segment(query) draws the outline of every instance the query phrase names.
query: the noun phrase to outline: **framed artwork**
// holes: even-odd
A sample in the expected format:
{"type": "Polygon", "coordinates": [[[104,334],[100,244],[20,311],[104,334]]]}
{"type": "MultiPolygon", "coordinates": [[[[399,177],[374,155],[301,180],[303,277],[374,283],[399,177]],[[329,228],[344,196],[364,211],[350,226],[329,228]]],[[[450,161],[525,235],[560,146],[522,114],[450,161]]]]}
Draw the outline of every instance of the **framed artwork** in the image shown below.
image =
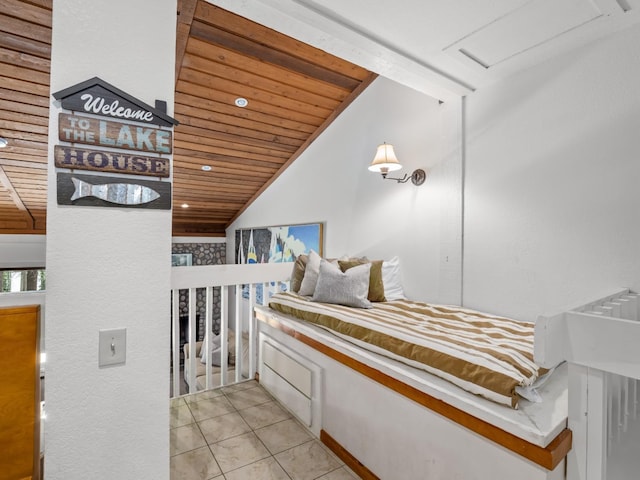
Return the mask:
{"type": "MultiPolygon", "coordinates": [[[[306,224],[253,228],[236,230],[235,234],[236,254],[235,263],[242,264],[294,262],[298,255],[307,254],[312,250],[316,251],[319,255],[323,256],[323,224],[318,222],[313,224],[306,224]]],[[[273,282],[268,286],[266,294],[268,299],[277,291],[288,291],[288,281],[277,286],[273,282]]],[[[261,305],[263,297],[263,285],[259,283],[256,287],[256,301],[261,305]]],[[[243,295],[245,299],[249,298],[249,285],[243,285],[243,295]]]]}
{"type": "Polygon", "coordinates": [[[312,249],[322,256],[323,252],[323,224],[318,222],[313,224],[306,224],[252,228],[236,230],[235,236],[236,253],[235,260],[237,264],[293,262],[299,254],[308,254],[312,249]]]}
{"type": "Polygon", "coordinates": [[[180,253],[176,254],[172,254],[171,257],[172,262],[172,266],[192,266],[192,254],[190,253],[180,253]]]}

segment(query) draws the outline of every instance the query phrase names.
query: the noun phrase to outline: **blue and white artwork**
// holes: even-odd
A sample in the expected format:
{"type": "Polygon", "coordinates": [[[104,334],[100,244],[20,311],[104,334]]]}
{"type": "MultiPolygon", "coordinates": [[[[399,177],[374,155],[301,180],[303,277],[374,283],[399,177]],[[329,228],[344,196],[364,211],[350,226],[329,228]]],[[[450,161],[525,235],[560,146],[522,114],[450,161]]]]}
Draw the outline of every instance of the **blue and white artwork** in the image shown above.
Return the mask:
{"type": "Polygon", "coordinates": [[[293,262],[298,255],[309,253],[312,249],[322,256],[322,245],[323,223],[297,225],[266,227],[236,230],[236,263],[270,263],[293,262]]]}
{"type": "MultiPolygon", "coordinates": [[[[307,254],[312,250],[322,255],[323,247],[323,223],[253,228],[236,230],[236,264],[273,263],[294,262],[298,255],[307,254]]],[[[256,292],[256,301],[262,304],[262,285],[257,285],[256,292]]],[[[248,286],[244,286],[243,291],[243,296],[248,299],[248,286]]],[[[281,285],[281,291],[286,291],[286,284],[281,285]]],[[[276,291],[275,284],[270,290],[276,291]]]]}

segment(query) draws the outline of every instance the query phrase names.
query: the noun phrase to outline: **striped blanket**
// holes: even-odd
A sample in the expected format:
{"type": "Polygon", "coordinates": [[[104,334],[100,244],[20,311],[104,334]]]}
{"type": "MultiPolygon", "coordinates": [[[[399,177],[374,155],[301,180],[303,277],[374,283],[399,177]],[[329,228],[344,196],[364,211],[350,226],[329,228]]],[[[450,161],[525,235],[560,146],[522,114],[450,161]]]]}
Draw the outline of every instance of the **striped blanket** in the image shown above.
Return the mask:
{"type": "Polygon", "coordinates": [[[395,359],[443,378],[468,391],[496,402],[516,408],[518,403],[517,386],[528,387],[544,372],[533,361],[534,324],[496,316],[458,307],[429,304],[406,300],[374,303],[372,309],[360,309],[327,303],[311,302],[309,298],[290,293],[282,293],[271,297],[270,308],[325,328],[361,347],[395,359]]]}

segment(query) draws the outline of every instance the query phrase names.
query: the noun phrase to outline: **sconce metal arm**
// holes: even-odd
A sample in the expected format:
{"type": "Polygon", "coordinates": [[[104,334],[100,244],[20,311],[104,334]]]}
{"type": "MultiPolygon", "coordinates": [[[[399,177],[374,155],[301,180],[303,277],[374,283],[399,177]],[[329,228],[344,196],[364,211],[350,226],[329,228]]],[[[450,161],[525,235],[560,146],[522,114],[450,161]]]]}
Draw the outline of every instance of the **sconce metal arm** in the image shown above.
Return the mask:
{"type": "Polygon", "coordinates": [[[394,180],[398,183],[405,183],[411,180],[414,185],[418,186],[423,184],[426,178],[426,174],[424,170],[420,169],[415,169],[410,176],[406,174],[401,178],[388,177],[385,173],[382,174],[383,179],[394,180]]]}

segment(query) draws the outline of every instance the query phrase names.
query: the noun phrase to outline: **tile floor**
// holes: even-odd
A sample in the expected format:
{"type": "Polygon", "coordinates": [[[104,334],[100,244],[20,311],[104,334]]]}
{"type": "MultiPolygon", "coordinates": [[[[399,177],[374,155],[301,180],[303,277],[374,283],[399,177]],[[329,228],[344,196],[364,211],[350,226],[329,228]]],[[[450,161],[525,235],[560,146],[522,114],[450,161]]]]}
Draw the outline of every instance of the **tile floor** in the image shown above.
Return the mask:
{"type": "Polygon", "coordinates": [[[276,401],[256,381],[249,381],[228,387],[176,398],[171,400],[171,480],[353,480],[359,478],[276,401]]]}

